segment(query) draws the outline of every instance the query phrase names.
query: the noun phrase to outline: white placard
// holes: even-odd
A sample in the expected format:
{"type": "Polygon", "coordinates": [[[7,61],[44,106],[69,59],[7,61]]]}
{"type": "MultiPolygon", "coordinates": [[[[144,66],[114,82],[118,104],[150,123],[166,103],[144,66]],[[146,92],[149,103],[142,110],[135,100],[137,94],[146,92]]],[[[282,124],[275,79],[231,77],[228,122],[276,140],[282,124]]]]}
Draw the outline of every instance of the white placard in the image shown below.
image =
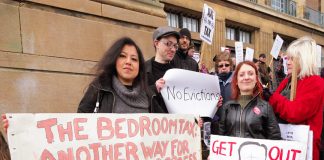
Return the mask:
{"type": "Polygon", "coordinates": [[[245,61],[252,61],[253,62],[254,53],[254,49],[252,49],[248,47],[246,47],[245,61]]]}
{"type": "Polygon", "coordinates": [[[246,138],[230,137],[224,136],[212,135],[210,145],[210,160],[305,160],[306,156],[306,144],[300,142],[294,141],[274,140],[256,139],[246,138]]]}
{"type": "Polygon", "coordinates": [[[137,159],[141,160],[148,159],[184,159],[184,157],[192,159],[201,159],[201,144],[200,129],[195,121],[195,117],[191,115],[163,114],[70,114],[59,113],[55,114],[7,114],[9,120],[8,137],[10,151],[12,160],[54,160],[63,159],[76,160],[83,159],[81,160],[126,159],[137,159]]]}
{"type": "Polygon", "coordinates": [[[281,48],[283,43],[283,39],[278,35],[277,34],[270,53],[275,59],[277,59],[281,48]]]}
{"type": "Polygon", "coordinates": [[[192,58],[198,63],[200,60],[200,53],[198,52],[194,52],[193,57],[192,58]]]}
{"type": "Polygon", "coordinates": [[[316,64],[317,62],[317,67],[320,68],[321,68],[322,53],[322,47],[319,45],[315,46],[317,47],[317,57],[316,55],[317,59],[316,57],[317,61],[316,64]]]}
{"type": "Polygon", "coordinates": [[[284,72],[286,76],[288,74],[287,61],[288,57],[287,56],[283,56],[283,62],[284,72]]]}
{"type": "Polygon", "coordinates": [[[202,15],[201,25],[200,32],[200,38],[204,41],[208,43],[210,46],[212,43],[214,30],[215,28],[215,24],[216,14],[212,7],[211,7],[206,4],[204,4],[202,15]]]}
{"type": "Polygon", "coordinates": [[[217,76],[195,72],[187,70],[179,69],[169,69],[165,74],[163,78],[165,80],[165,84],[161,91],[162,96],[167,107],[169,113],[186,114],[198,114],[204,117],[213,117],[217,110],[217,105],[220,95],[219,81],[217,76]]]}
{"type": "Polygon", "coordinates": [[[236,65],[240,64],[239,63],[244,61],[243,57],[244,59],[243,52],[243,42],[235,42],[235,47],[236,61],[236,65]]]}
{"type": "Polygon", "coordinates": [[[312,160],[312,148],[313,148],[312,144],[313,140],[313,135],[311,130],[310,132],[310,127],[307,125],[302,125],[284,124],[279,124],[280,129],[281,133],[281,137],[285,140],[303,142],[301,143],[307,144],[307,160],[312,160]]]}
{"type": "Polygon", "coordinates": [[[230,53],[230,48],[225,47],[221,47],[221,52],[226,52],[230,53]]]}

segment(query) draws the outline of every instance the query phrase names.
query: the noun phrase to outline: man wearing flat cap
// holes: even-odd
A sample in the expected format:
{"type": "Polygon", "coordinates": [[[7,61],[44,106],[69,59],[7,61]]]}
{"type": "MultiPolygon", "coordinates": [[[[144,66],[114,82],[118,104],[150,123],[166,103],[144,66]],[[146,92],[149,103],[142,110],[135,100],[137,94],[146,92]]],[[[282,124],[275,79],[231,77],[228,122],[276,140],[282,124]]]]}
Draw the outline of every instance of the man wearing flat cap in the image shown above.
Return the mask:
{"type": "Polygon", "coordinates": [[[155,56],[145,62],[146,70],[148,78],[148,82],[149,86],[150,86],[154,85],[156,81],[164,76],[165,72],[169,69],[174,68],[172,64],[170,63],[174,56],[178,48],[179,33],[172,28],[170,27],[159,27],[154,31],[153,36],[153,43],[155,50],[155,56]]]}
{"type": "Polygon", "coordinates": [[[179,43],[179,47],[172,61],[173,64],[175,68],[177,68],[189,70],[198,72],[199,71],[198,64],[196,61],[189,56],[188,55],[188,51],[191,41],[191,35],[190,31],[186,28],[184,28],[179,31],[180,36],[179,43]]]}
{"type": "MultiPolygon", "coordinates": [[[[158,91],[156,87],[156,82],[163,77],[167,70],[168,70],[175,67],[170,63],[172,59],[173,59],[177,49],[178,49],[179,33],[172,28],[170,27],[158,27],[153,33],[153,43],[155,50],[155,56],[145,62],[145,66],[148,80],[148,84],[151,89],[156,93],[158,93],[158,91]]],[[[169,113],[168,112],[162,97],[161,94],[157,94],[157,100],[160,106],[161,106],[165,113],[169,113]]]]}

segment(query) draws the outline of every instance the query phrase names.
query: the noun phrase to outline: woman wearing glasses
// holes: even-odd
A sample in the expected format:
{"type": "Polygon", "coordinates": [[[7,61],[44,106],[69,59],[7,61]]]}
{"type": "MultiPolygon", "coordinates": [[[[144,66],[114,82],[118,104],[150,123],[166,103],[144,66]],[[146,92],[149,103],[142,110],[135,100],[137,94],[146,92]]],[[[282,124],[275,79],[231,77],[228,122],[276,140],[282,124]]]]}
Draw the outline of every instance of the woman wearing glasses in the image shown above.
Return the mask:
{"type": "Polygon", "coordinates": [[[223,104],[230,100],[231,94],[231,83],[233,74],[232,73],[233,67],[233,63],[229,54],[230,53],[225,52],[221,52],[221,54],[216,58],[215,65],[217,75],[219,78],[219,82],[220,86],[221,94],[223,98],[223,104]]]}

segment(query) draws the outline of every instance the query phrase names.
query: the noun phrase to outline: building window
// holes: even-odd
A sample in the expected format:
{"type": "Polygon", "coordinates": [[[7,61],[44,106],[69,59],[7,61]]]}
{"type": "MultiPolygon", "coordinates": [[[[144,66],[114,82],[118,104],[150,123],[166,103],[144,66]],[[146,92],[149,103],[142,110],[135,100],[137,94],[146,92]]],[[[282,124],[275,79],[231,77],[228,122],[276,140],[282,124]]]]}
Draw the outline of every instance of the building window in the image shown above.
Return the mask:
{"type": "Polygon", "coordinates": [[[182,13],[177,13],[167,12],[167,16],[168,26],[176,28],[187,28],[189,31],[194,32],[199,32],[199,25],[200,19],[194,17],[186,16],[182,13]]]}
{"type": "Polygon", "coordinates": [[[226,39],[231,40],[244,42],[242,43],[251,43],[251,32],[247,31],[241,30],[238,28],[230,27],[226,27],[226,39]]]}
{"type": "Polygon", "coordinates": [[[179,26],[179,19],[177,14],[169,13],[167,13],[168,26],[178,28],[179,26]]]}
{"type": "Polygon", "coordinates": [[[226,39],[233,40],[235,40],[235,29],[234,28],[226,27],[226,39]]]}
{"type": "Polygon", "coordinates": [[[244,31],[239,31],[239,41],[243,42],[244,43],[251,43],[250,36],[251,38],[251,33],[244,31]]]}
{"type": "Polygon", "coordinates": [[[292,16],[296,16],[296,2],[292,0],[271,0],[271,4],[270,2],[271,7],[277,11],[288,14],[292,16]]]}
{"type": "Polygon", "coordinates": [[[193,32],[199,32],[198,24],[198,20],[193,18],[183,16],[182,19],[183,20],[182,23],[182,25],[183,23],[182,28],[189,28],[187,29],[193,32]]]}

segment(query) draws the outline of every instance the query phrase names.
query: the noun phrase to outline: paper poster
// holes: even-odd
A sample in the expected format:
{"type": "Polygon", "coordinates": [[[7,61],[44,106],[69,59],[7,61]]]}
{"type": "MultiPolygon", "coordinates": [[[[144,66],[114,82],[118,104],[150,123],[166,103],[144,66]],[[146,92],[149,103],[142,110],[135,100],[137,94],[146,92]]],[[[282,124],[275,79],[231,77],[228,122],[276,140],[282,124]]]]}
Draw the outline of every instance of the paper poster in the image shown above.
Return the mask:
{"type": "Polygon", "coordinates": [[[254,53],[254,49],[252,49],[248,47],[246,47],[245,61],[252,61],[253,62],[254,53]]]}
{"type": "Polygon", "coordinates": [[[240,64],[239,63],[244,61],[243,52],[243,43],[241,42],[235,42],[235,47],[236,61],[236,65],[240,64]]]}
{"type": "Polygon", "coordinates": [[[9,146],[12,160],[57,160],[61,159],[72,160],[98,160],[137,159],[141,160],[148,159],[196,159],[201,160],[201,142],[200,129],[195,121],[196,117],[189,115],[165,114],[71,114],[58,113],[54,114],[7,114],[9,122],[8,135],[9,146]]]}
{"type": "Polygon", "coordinates": [[[313,140],[313,135],[311,130],[310,132],[310,127],[307,125],[302,125],[284,124],[279,124],[280,129],[281,133],[281,137],[285,140],[303,142],[301,143],[307,144],[307,160],[312,160],[312,152],[313,154],[312,148],[313,148],[312,144],[313,140]]]}
{"type": "Polygon", "coordinates": [[[206,4],[204,4],[202,15],[201,24],[200,33],[200,37],[202,40],[210,45],[212,44],[213,36],[214,31],[215,27],[216,14],[212,7],[211,7],[206,4]]]}
{"type": "Polygon", "coordinates": [[[321,68],[322,56],[322,47],[319,45],[315,46],[317,47],[317,53],[316,60],[318,61],[316,61],[318,69],[319,68],[321,68]]]}
{"type": "Polygon", "coordinates": [[[276,35],[276,38],[273,44],[270,54],[276,59],[277,59],[281,48],[283,43],[283,39],[278,35],[276,35]]]}
{"type": "Polygon", "coordinates": [[[287,61],[288,57],[286,56],[284,56],[283,58],[283,62],[284,72],[286,76],[288,74],[287,61]]]}
{"type": "Polygon", "coordinates": [[[255,139],[248,138],[230,137],[226,136],[212,135],[210,145],[210,160],[305,160],[306,156],[306,144],[299,142],[295,141],[277,140],[255,139]]]}
{"type": "Polygon", "coordinates": [[[195,72],[187,70],[179,69],[169,69],[165,74],[163,78],[165,80],[165,84],[161,91],[162,96],[167,107],[169,113],[186,114],[195,114],[199,115],[203,117],[213,117],[217,110],[217,105],[220,95],[219,81],[217,76],[195,72]]]}

